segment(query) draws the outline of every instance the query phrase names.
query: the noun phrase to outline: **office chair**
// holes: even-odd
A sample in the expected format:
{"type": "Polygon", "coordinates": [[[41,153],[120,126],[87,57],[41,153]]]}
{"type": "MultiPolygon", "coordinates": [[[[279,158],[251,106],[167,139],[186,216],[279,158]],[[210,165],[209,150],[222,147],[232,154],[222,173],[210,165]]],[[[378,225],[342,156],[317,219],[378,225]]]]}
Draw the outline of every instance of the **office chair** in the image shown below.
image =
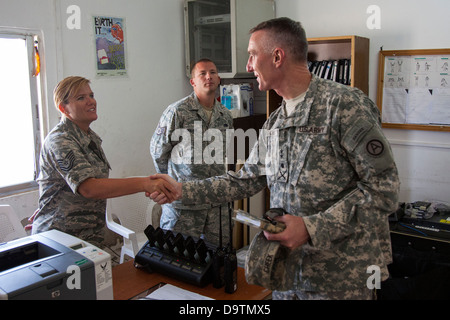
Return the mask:
{"type": "Polygon", "coordinates": [[[151,223],[155,228],[159,225],[159,221],[161,214],[161,206],[157,204],[147,197],[142,193],[138,193],[130,195],[108,199],[107,203],[106,218],[106,223],[108,228],[123,237],[123,245],[121,249],[120,260],[123,264],[125,255],[133,258],[143,246],[147,240],[143,230],[151,223]]]}
{"type": "Polygon", "coordinates": [[[0,242],[6,242],[27,236],[27,234],[18,217],[15,213],[13,208],[9,205],[0,205],[0,242]]]}

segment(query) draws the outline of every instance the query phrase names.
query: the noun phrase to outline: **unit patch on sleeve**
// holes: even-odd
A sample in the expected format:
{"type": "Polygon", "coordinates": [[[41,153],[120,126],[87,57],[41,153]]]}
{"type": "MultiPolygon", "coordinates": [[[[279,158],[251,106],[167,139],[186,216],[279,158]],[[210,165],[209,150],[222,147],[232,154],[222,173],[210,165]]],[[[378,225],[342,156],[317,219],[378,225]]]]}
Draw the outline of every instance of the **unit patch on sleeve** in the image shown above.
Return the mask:
{"type": "Polygon", "coordinates": [[[380,140],[376,139],[373,139],[369,141],[366,146],[366,149],[369,154],[373,156],[378,156],[382,154],[384,150],[384,145],[380,140]]]}

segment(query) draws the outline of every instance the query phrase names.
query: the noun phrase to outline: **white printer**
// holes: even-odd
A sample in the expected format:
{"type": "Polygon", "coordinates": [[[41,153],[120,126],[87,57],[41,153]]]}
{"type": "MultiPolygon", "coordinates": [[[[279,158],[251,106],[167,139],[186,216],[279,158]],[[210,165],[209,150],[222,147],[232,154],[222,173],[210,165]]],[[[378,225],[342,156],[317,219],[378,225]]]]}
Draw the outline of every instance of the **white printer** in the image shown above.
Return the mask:
{"type": "Polygon", "coordinates": [[[113,300],[111,258],[108,253],[78,238],[56,230],[52,230],[0,244],[0,299],[19,300],[55,299],[68,300],[78,299],[83,300],[113,300]]]}

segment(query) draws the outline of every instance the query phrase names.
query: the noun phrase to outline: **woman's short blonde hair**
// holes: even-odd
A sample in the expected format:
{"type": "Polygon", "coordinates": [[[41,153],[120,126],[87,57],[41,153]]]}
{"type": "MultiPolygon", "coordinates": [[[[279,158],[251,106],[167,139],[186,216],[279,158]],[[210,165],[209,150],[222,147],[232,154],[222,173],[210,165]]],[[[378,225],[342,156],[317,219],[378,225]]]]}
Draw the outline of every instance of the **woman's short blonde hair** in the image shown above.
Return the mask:
{"type": "Polygon", "coordinates": [[[59,82],[57,86],[55,87],[53,95],[54,99],[55,106],[59,112],[59,104],[68,104],[70,98],[74,97],[84,85],[89,85],[91,81],[83,77],[75,76],[71,76],[66,78],[59,82]]]}

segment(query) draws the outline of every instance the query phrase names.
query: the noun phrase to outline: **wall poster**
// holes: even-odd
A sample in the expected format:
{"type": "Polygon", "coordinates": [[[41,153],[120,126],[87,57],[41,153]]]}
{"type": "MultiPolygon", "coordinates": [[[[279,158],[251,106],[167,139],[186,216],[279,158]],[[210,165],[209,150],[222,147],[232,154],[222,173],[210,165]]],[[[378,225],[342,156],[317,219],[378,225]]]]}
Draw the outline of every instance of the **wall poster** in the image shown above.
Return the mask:
{"type": "Polygon", "coordinates": [[[127,76],[126,53],[125,22],[124,18],[98,16],[94,16],[95,41],[96,55],[96,76],[100,77],[109,76],[127,76]]]}
{"type": "Polygon", "coordinates": [[[449,69],[450,57],[450,49],[428,49],[424,50],[380,51],[380,64],[378,90],[378,104],[382,112],[383,127],[429,130],[450,131],[450,73],[449,69]]]}

